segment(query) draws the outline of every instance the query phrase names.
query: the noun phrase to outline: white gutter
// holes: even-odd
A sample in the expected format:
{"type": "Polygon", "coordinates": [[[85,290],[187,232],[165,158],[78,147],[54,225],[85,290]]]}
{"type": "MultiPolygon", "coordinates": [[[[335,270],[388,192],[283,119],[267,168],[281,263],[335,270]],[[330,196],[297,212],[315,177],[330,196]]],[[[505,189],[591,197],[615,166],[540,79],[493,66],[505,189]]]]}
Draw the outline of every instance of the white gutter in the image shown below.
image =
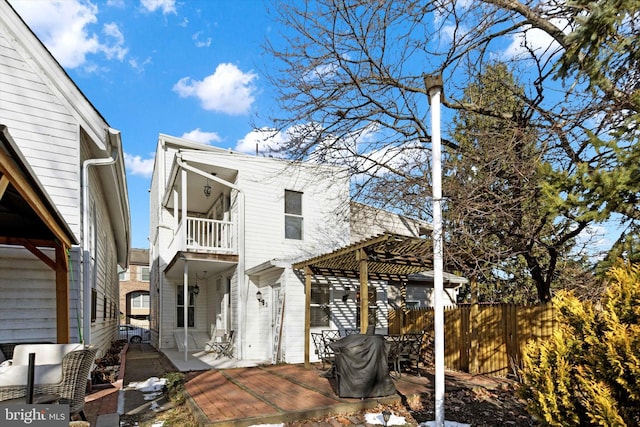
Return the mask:
{"type": "Polygon", "coordinates": [[[83,210],[82,219],[83,230],[82,237],[82,260],[81,265],[83,281],[83,299],[82,303],[83,313],[83,333],[82,342],[87,345],[92,343],[91,338],[91,281],[90,272],[89,235],[89,222],[92,218],[89,218],[89,199],[88,195],[89,181],[89,177],[88,170],[90,166],[105,166],[114,164],[118,157],[118,147],[112,147],[111,158],[99,158],[87,159],[83,162],[82,171],[82,206],[83,210]]]}
{"type": "Polygon", "coordinates": [[[237,358],[242,360],[246,341],[246,310],[248,294],[248,287],[249,283],[245,273],[245,195],[242,189],[236,185],[222,179],[216,176],[189,165],[182,160],[181,153],[176,153],[176,164],[186,170],[237,191],[239,195],[238,212],[238,253],[239,257],[237,270],[239,295],[238,302],[238,317],[240,323],[237,338],[238,345],[237,358]]]}

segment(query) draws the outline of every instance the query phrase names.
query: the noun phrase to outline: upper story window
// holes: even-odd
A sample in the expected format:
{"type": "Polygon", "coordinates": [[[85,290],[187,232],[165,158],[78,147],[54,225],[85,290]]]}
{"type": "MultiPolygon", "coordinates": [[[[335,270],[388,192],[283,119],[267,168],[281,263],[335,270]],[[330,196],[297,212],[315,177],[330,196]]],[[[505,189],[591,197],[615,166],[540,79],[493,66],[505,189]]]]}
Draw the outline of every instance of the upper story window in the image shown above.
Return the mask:
{"type": "Polygon", "coordinates": [[[139,281],[145,282],[149,282],[150,276],[150,268],[147,266],[142,266],[138,268],[138,276],[139,281]]]}
{"type": "Polygon", "coordinates": [[[303,240],[303,227],[302,204],[302,194],[304,193],[289,190],[285,190],[285,238],[290,239],[303,240]]]}
{"type": "Polygon", "coordinates": [[[126,281],[130,280],[130,273],[129,269],[118,272],[120,273],[119,274],[119,281],[126,281]]]}

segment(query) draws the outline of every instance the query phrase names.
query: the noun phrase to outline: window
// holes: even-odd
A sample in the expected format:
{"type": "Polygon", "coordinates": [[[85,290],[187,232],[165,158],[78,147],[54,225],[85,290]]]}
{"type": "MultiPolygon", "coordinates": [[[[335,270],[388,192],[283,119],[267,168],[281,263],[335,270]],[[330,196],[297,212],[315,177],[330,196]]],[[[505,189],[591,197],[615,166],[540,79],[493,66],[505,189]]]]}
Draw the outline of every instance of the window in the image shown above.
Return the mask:
{"type": "Polygon", "coordinates": [[[147,266],[143,266],[138,268],[138,276],[139,281],[148,282],[149,282],[150,272],[150,268],[147,266]]]}
{"type": "Polygon", "coordinates": [[[97,291],[95,288],[91,288],[91,322],[95,322],[97,318],[97,291]]]}
{"type": "Polygon", "coordinates": [[[406,303],[406,308],[410,310],[420,309],[420,301],[412,300],[407,300],[406,303]]]}
{"type": "Polygon", "coordinates": [[[140,309],[146,309],[150,308],[150,300],[148,292],[133,292],[131,295],[131,308],[140,309]]]}
{"type": "Polygon", "coordinates": [[[303,193],[287,190],[285,190],[285,238],[288,239],[302,240],[303,236],[302,198],[303,193]]]}
{"type": "MultiPolygon", "coordinates": [[[[184,327],[184,313],[185,305],[184,290],[183,286],[177,286],[177,327],[184,327]]],[[[189,296],[187,316],[188,316],[188,327],[195,327],[195,306],[194,308],[195,297],[193,293],[189,292],[189,296]]]]}
{"type": "Polygon", "coordinates": [[[311,291],[310,314],[310,327],[324,327],[329,326],[330,309],[329,306],[329,286],[326,284],[312,284],[311,291]]]}
{"type": "Polygon", "coordinates": [[[130,280],[130,273],[128,269],[127,270],[121,271],[119,273],[119,281],[126,281],[130,280]]]}

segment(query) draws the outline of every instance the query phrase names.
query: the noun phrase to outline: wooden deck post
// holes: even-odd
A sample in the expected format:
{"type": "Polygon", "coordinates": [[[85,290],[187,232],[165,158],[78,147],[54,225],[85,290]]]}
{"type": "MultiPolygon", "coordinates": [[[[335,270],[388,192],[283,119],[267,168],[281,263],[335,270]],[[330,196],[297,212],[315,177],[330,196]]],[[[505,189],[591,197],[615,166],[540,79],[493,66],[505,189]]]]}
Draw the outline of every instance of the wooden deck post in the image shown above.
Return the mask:
{"type": "Polygon", "coordinates": [[[368,296],[368,270],[367,257],[365,252],[363,249],[359,249],[356,254],[359,264],[360,297],[360,330],[361,334],[366,334],[368,327],[368,303],[369,305],[368,296]]]}
{"type": "Polygon", "coordinates": [[[304,267],[305,281],[305,312],[304,335],[304,363],[306,368],[310,368],[310,312],[311,296],[312,274],[311,268],[307,266],[304,267]]]}

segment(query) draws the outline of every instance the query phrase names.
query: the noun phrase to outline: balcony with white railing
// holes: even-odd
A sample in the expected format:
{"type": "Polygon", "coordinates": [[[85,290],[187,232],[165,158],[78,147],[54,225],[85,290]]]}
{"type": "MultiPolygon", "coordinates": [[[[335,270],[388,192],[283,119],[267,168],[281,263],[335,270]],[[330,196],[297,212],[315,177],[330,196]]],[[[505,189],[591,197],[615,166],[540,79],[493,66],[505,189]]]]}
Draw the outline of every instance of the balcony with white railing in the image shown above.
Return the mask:
{"type": "Polygon", "coordinates": [[[229,221],[216,220],[191,217],[187,217],[185,221],[181,221],[175,231],[174,237],[170,247],[172,254],[180,251],[184,251],[229,254],[237,254],[236,235],[236,224],[229,221]]]}

